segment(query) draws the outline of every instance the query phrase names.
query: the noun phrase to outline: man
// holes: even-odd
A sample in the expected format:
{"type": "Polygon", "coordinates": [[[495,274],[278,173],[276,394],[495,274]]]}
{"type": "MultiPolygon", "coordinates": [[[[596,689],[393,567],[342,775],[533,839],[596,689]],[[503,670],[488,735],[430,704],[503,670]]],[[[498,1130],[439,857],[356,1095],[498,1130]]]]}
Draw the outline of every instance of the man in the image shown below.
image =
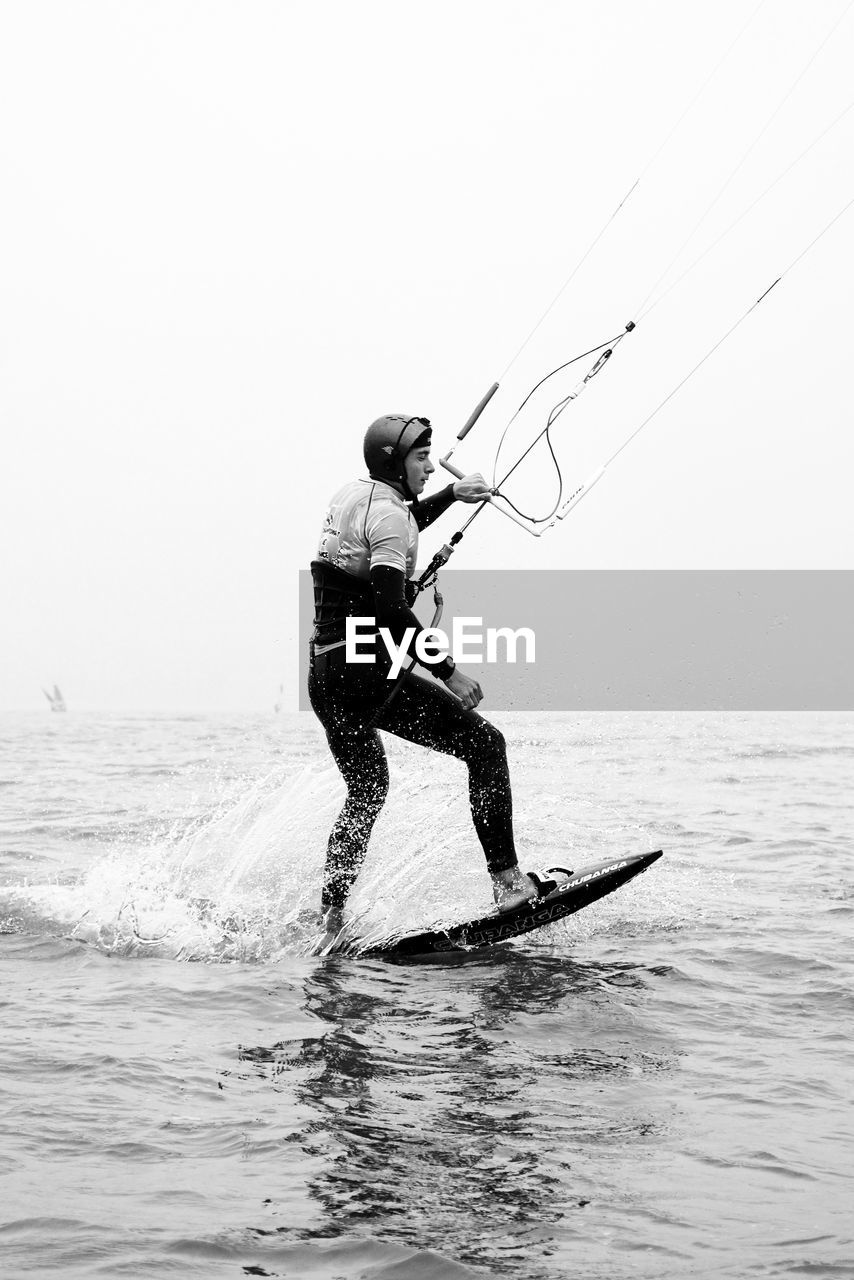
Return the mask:
{"type": "MultiPolygon", "coordinates": [[[[519,870],[513,837],[511,789],[503,735],[473,710],[483,697],[479,683],[456,668],[450,656],[435,664],[422,664],[434,679],[409,674],[393,699],[385,706],[393,685],[379,644],[372,664],[346,663],[345,629],[347,616],[376,618],[377,627],[387,627],[398,646],[409,627],[418,635],[423,629],[412,611],[411,579],[417,559],[418,533],[457,501],[481,503],[490,491],[480,474],[469,475],[422,502],[420,496],[435,469],[430,460],[431,427],[426,418],[390,414],[373,422],[364,439],[364,456],[370,478],[349,482],[333,496],[325,519],[316,559],[312,563],[315,598],[315,623],[308,688],[312,707],[324,727],[331,750],[347,786],[347,799],[329,837],[321,903],[326,934],[330,942],[341,928],[345,901],[363,863],[371,831],[388,791],[388,765],[377,728],[467,762],[471,813],[486,859],[498,908],[506,910],[538,895],[533,882],[519,870]]],[[[408,651],[414,653],[414,635],[408,651]]]]}

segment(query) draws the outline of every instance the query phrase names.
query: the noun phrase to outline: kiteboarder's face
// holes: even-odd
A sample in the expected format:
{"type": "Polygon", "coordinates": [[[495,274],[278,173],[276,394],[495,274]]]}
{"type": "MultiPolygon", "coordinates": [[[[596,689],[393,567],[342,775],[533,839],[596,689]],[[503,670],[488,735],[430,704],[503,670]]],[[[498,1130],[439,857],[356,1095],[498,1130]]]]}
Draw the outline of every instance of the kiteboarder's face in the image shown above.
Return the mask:
{"type": "Polygon", "coordinates": [[[429,477],[436,470],[430,460],[430,449],[428,445],[410,450],[404,461],[404,467],[409,490],[416,496],[422,493],[429,477]]]}

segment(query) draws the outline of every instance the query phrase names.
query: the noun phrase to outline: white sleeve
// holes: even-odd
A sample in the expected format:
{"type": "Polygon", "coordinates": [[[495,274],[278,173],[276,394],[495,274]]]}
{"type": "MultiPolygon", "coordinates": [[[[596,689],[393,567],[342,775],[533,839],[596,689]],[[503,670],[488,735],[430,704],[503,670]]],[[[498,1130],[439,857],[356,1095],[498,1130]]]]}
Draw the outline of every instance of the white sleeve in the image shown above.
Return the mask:
{"type": "Polygon", "coordinates": [[[371,567],[380,566],[388,566],[407,574],[407,553],[409,545],[409,513],[388,505],[383,505],[369,511],[365,523],[365,534],[368,542],[371,567]]]}

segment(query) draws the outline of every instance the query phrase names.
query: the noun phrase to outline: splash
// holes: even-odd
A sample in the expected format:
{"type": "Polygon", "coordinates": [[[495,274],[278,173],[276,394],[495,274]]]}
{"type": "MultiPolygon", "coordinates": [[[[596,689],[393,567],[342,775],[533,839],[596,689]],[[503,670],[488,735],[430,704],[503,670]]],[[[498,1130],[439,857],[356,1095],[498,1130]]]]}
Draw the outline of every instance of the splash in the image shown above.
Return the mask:
{"type": "MultiPolygon", "coordinates": [[[[308,952],[319,931],[318,907],[326,839],[343,801],[344,789],[338,770],[332,764],[311,762],[282,784],[278,775],[253,783],[229,805],[187,828],[176,826],[149,842],[118,845],[93,862],[79,879],[69,884],[27,885],[12,890],[16,932],[57,932],[111,954],[207,962],[272,962],[280,957],[308,952]]],[[[358,928],[376,936],[407,931],[473,913],[487,902],[488,880],[472,827],[465,790],[454,775],[441,787],[442,805],[437,807],[436,776],[399,768],[391,757],[392,793],[377,823],[366,860],[347,907],[358,928]]]]}

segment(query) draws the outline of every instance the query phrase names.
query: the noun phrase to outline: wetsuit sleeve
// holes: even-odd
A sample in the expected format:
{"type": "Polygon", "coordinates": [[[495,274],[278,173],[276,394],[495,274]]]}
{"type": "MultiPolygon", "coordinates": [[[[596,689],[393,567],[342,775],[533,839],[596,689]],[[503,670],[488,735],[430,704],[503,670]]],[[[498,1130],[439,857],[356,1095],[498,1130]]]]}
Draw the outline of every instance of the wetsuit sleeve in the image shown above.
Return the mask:
{"type": "Polygon", "coordinates": [[[410,509],[419,531],[431,524],[451,506],[455,500],[453,489],[453,482],[443,489],[428,498],[411,505],[410,509]]]}
{"type": "Polygon", "coordinates": [[[409,540],[410,514],[404,506],[395,507],[387,504],[379,508],[375,506],[370,507],[365,518],[365,536],[370,552],[370,562],[372,567],[391,567],[404,575],[407,567],[406,558],[406,550],[409,540]]]}
{"type": "MultiPolygon", "coordinates": [[[[406,577],[403,572],[385,565],[371,567],[370,576],[374,591],[376,625],[387,627],[398,646],[409,626],[415,629],[407,650],[410,657],[415,656],[414,645],[416,637],[425,629],[406,603],[404,590],[406,577]]],[[[448,658],[437,664],[422,663],[430,673],[441,679],[446,679],[454,669],[453,664],[448,658]]],[[[428,653],[440,653],[438,646],[432,644],[427,646],[428,653]]]]}

